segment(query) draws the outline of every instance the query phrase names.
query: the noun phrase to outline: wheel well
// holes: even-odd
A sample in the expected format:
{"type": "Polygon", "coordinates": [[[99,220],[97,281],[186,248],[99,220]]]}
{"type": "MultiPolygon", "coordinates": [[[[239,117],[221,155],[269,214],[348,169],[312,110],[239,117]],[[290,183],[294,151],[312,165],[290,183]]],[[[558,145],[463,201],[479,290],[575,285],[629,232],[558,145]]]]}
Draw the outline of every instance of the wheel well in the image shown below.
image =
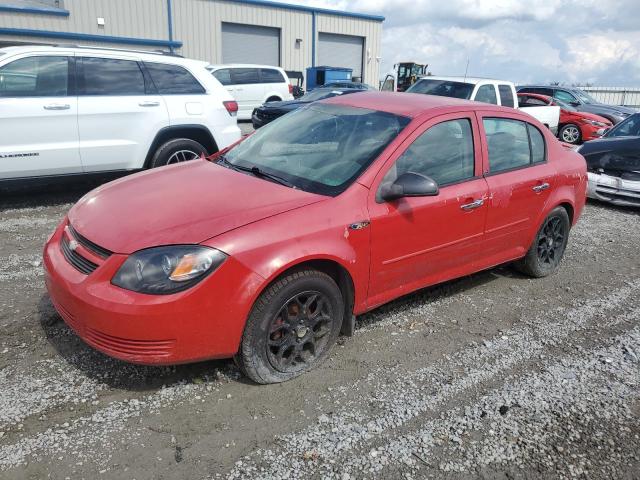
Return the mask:
{"type": "Polygon", "coordinates": [[[181,138],[186,138],[197,142],[204,146],[210,155],[218,151],[217,145],[211,133],[206,127],[194,125],[190,126],[179,126],[162,129],[156,136],[150,147],[146,157],[144,166],[147,167],[157,149],[163,144],[171,140],[181,138]]]}
{"type": "Polygon", "coordinates": [[[330,276],[337,284],[343,296],[345,308],[343,322],[343,327],[345,324],[344,322],[350,323],[355,301],[355,290],[352,278],[348,271],[341,265],[337,262],[331,260],[321,259],[311,260],[300,263],[293,266],[284,271],[276,278],[270,283],[272,283],[294,271],[309,269],[320,271],[330,276]]]}
{"type": "Polygon", "coordinates": [[[275,101],[281,101],[282,99],[280,97],[276,96],[269,96],[271,97],[267,98],[266,102],[275,101]]]}
{"type": "Polygon", "coordinates": [[[567,212],[570,221],[570,225],[573,225],[574,211],[573,206],[570,204],[565,202],[565,203],[560,204],[559,206],[564,208],[567,212]]]}

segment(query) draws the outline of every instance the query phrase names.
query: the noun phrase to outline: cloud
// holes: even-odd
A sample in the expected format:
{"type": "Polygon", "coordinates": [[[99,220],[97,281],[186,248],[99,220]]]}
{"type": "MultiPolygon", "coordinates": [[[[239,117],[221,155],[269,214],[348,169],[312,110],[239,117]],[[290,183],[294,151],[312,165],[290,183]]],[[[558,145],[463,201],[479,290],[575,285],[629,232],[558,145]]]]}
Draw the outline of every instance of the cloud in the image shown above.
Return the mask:
{"type": "Polygon", "coordinates": [[[637,21],[637,0],[531,0],[527,2],[515,0],[291,0],[296,3],[335,9],[383,15],[386,19],[383,25],[381,77],[397,62],[411,60],[430,64],[429,70],[436,74],[464,74],[468,59],[470,74],[512,80],[518,82],[537,82],[560,81],[571,83],[591,83],[609,86],[640,86],[640,25],[637,21]]]}

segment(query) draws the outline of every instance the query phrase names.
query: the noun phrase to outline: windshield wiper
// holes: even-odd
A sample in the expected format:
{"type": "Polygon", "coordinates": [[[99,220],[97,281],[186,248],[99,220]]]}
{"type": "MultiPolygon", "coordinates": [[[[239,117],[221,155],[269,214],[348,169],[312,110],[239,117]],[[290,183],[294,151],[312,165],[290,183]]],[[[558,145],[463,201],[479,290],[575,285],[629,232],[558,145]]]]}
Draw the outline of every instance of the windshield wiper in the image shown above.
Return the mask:
{"type": "Polygon", "coordinates": [[[262,170],[256,166],[243,166],[232,163],[228,161],[224,155],[219,157],[219,161],[225,165],[229,168],[239,171],[246,172],[250,173],[257,177],[265,178],[287,187],[292,188],[297,188],[292,183],[281,177],[274,174],[268,173],[262,170]]]}

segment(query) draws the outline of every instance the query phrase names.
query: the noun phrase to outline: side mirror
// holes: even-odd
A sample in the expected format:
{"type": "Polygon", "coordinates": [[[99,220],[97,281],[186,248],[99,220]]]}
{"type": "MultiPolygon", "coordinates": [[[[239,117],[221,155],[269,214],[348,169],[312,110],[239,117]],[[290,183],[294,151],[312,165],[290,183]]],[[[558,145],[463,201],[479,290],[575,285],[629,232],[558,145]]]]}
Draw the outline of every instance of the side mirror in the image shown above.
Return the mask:
{"type": "Polygon", "coordinates": [[[406,172],[398,177],[393,183],[382,188],[381,193],[381,198],[385,201],[391,201],[405,197],[411,197],[434,196],[438,195],[439,191],[437,183],[430,177],[414,172],[406,172]]]}
{"type": "Polygon", "coordinates": [[[574,101],[573,102],[569,102],[569,104],[575,107],[577,107],[581,105],[580,102],[574,101]]]}

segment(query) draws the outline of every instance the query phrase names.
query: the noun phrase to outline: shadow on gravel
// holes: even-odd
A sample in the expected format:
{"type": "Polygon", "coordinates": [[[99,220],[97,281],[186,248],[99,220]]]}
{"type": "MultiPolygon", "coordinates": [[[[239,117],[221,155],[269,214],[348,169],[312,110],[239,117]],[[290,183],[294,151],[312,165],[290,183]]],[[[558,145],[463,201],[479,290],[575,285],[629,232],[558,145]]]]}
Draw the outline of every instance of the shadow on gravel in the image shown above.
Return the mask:
{"type": "MultiPolygon", "coordinates": [[[[95,350],[83,342],[64,322],[53,307],[47,294],[44,294],[39,301],[38,308],[41,326],[49,342],[67,363],[87,376],[115,388],[136,391],[149,391],[158,389],[163,386],[183,382],[189,383],[200,380],[205,381],[218,379],[222,376],[250,385],[255,385],[241,375],[232,360],[219,360],[167,367],[156,367],[135,365],[114,359],[95,350]]],[[[380,307],[357,318],[356,329],[376,324],[391,315],[401,313],[413,308],[425,307],[432,303],[445,298],[451,297],[504,277],[517,279],[526,278],[509,267],[503,266],[415,292],[380,307]]]]}

